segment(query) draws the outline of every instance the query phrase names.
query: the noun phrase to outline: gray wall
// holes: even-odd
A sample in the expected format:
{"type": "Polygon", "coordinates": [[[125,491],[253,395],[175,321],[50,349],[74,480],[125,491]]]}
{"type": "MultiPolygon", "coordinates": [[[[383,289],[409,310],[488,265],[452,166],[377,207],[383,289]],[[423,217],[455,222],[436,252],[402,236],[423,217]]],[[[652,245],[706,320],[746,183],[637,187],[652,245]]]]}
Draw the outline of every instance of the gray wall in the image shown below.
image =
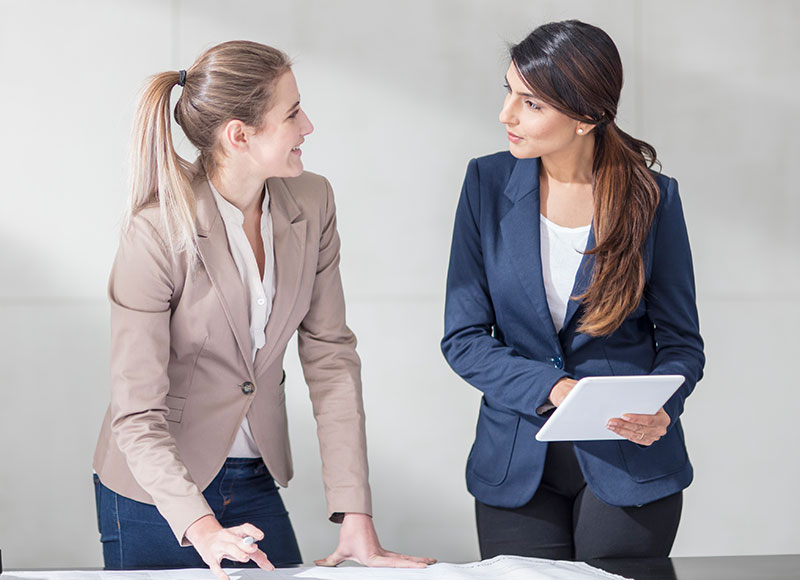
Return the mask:
{"type": "MultiPolygon", "coordinates": [[[[800,317],[800,203],[791,173],[800,154],[798,102],[800,42],[800,3],[789,1],[455,1],[215,1],[1,0],[0,5],[0,73],[2,210],[0,216],[0,540],[6,567],[75,567],[101,564],[91,485],[91,454],[107,399],[108,313],[104,292],[125,196],[125,155],[135,93],[149,73],[187,67],[203,49],[223,40],[245,38],[276,45],[292,54],[305,109],[317,128],[304,147],[306,168],[329,176],[337,193],[349,321],[360,338],[377,528],[386,547],[452,561],[478,559],[471,500],[464,487],[463,469],[474,429],[479,394],[449,371],[439,352],[446,266],[455,204],[468,159],[507,147],[497,116],[502,100],[507,45],[544,21],[576,17],[602,26],[617,40],[627,70],[619,123],[658,148],[665,173],[679,178],[695,259],[702,330],[707,343],[708,372],[687,405],[684,423],[697,480],[688,490],[674,556],[800,552],[800,505],[794,491],[800,475],[795,426],[800,394],[793,371],[800,317]]],[[[336,527],[326,522],[313,421],[296,354],[286,362],[296,477],[285,496],[307,562],[326,555],[336,544],[336,527]]]]}

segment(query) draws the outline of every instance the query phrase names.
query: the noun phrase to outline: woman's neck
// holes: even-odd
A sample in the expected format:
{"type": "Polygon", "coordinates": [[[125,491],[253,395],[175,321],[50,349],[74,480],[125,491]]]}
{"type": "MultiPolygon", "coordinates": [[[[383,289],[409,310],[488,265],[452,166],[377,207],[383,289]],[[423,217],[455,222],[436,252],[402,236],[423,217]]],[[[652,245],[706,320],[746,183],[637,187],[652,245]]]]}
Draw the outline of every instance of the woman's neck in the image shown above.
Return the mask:
{"type": "Polygon", "coordinates": [[[264,184],[265,180],[263,176],[253,174],[247,171],[228,166],[221,166],[215,174],[209,179],[223,198],[242,211],[246,219],[253,214],[260,213],[264,190],[264,184]]]}
{"type": "Polygon", "coordinates": [[[575,228],[591,223],[594,210],[592,165],[593,161],[593,139],[581,138],[575,147],[541,158],[539,183],[540,189],[540,213],[551,221],[562,226],[575,228]]]}
{"type": "Polygon", "coordinates": [[[590,134],[577,140],[573,146],[541,157],[541,175],[549,181],[565,185],[574,185],[591,184],[593,179],[594,141],[594,136],[590,134]]]}

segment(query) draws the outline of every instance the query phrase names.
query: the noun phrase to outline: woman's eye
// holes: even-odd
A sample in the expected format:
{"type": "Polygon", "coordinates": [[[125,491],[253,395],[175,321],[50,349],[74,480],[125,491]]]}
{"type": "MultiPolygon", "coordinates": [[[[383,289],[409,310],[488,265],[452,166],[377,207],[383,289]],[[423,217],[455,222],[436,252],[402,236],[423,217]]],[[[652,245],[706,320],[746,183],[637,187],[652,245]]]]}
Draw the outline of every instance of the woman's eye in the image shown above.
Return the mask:
{"type": "Polygon", "coordinates": [[[510,86],[506,83],[504,83],[503,86],[508,93],[512,92],[511,91],[510,86]]]}
{"type": "Polygon", "coordinates": [[[531,109],[535,110],[540,109],[539,105],[531,101],[525,101],[526,105],[531,109]]]}
{"type": "Polygon", "coordinates": [[[288,118],[291,119],[295,119],[297,116],[299,112],[300,111],[296,111],[292,113],[291,113],[288,118]]]}

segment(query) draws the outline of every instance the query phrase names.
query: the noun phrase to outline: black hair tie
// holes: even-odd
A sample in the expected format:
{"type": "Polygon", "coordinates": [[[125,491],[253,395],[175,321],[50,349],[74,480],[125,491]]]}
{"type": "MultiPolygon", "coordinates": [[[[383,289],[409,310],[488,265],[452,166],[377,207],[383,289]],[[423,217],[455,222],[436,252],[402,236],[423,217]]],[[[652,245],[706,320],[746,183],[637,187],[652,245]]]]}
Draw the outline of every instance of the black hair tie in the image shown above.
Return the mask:
{"type": "Polygon", "coordinates": [[[178,85],[182,87],[185,85],[186,79],[186,70],[180,70],[179,73],[179,78],[178,85]]]}

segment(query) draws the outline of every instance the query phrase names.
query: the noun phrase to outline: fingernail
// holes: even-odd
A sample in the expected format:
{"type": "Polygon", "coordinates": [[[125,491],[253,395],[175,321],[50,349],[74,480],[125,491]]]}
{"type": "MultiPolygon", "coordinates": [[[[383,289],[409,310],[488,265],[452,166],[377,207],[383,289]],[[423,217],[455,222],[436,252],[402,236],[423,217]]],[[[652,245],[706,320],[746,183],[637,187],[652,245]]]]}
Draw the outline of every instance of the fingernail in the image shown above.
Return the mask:
{"type": "Polygon", "coordinates": [[[630,421],[631,420],[631,416],[627,414],[625,414],[621,417],[626,421],[630,421]]]}

